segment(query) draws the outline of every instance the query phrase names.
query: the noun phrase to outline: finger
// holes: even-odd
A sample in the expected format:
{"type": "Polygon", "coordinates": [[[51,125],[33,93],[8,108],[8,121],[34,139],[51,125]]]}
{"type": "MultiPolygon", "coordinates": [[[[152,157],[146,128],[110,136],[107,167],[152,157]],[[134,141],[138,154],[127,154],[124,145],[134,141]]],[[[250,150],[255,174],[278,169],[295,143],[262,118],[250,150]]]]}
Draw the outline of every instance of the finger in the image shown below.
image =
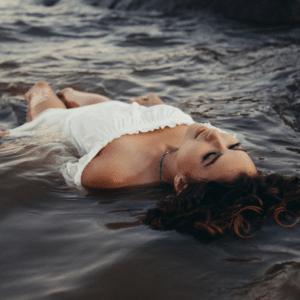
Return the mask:
{"type": "Polygon", "coordinates": [[[130,102],[133,103],[133,102],[137,102],[137,99],[133,98],[130,98],[130,102]]]}

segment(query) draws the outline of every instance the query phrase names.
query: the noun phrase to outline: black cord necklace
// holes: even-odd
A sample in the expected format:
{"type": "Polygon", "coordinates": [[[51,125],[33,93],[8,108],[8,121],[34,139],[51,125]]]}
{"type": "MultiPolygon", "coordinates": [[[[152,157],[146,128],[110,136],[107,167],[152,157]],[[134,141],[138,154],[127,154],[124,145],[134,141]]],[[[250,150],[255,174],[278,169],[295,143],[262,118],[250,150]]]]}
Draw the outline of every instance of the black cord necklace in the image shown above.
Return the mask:
{"type": "Polygon", "coordinates": [[[165,156],[166,155],[170,153],[178,150],[180,148],[175,148],[171,150],[165,152],[162,157],[160,163],[159,171],[159,175],[160,183],[164,182],[162,180],[162,166],[163,160],[165,156]]]}

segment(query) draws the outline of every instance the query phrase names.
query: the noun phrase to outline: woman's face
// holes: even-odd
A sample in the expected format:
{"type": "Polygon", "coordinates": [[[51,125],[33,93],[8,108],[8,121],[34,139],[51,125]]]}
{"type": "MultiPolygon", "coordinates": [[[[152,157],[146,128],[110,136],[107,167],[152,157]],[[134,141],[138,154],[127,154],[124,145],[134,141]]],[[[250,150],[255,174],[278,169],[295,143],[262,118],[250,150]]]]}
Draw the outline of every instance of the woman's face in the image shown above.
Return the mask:
{"type": "Polygon", "coordinates": [[[177,159],[177,165],[180,173],[187,175],[191,178],[197,180],[230,180],[235,178],[241,173],[245,173],[251,176],[255,176],[257,172],[256,168],[249,156],[242,149],[236,139],[227,133],[223,133],[215,129],[211,129],[199,123],[196,123],[189,126],[184,136],[179,149],[177,159]]]}

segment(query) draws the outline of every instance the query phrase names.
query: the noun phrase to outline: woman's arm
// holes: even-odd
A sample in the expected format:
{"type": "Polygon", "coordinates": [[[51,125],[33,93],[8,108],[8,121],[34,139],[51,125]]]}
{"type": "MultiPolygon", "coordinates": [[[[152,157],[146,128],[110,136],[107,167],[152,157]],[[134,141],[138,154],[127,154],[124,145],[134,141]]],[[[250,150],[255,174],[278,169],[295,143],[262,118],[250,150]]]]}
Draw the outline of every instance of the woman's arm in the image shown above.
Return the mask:
{"type": "Polygon", "coordinates": [[[131,103],[136,102],[142,105],[147,105],[151,106],[152,105],[156,105],[165,104],[156,94],[152,93],[147,96],[143,96],[140,98],[139,99],[133,98],[130,99],[131,103]]]}

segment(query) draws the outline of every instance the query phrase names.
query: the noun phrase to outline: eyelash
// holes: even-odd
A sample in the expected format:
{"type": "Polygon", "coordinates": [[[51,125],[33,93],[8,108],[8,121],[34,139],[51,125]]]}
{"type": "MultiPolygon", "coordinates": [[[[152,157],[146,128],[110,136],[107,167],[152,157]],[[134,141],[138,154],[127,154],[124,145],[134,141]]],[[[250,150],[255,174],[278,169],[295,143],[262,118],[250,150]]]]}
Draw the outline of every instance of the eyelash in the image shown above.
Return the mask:
{"type": "Polygon", "coordinates": [[[229,146],[228,149],[232,149],[241,145],[240,143],[236,143],[236,144],[229,146]]]}
{"type": "MultiPolygon", "coordinates": [[[[204,161],[210,157],[210,156],[215,154],[218,152],[209,152],[211,153],[207,153],[203,158],[203,162],[204,161]]],[[[227,148],[230,149],[232,149],[236,147],[238,147],[242,144],[238,143],[235,143],[237,144],[231,145],[227,148]]],[[[243,151],[247,152],[243,149],[238,149],[243,151]]]]}

